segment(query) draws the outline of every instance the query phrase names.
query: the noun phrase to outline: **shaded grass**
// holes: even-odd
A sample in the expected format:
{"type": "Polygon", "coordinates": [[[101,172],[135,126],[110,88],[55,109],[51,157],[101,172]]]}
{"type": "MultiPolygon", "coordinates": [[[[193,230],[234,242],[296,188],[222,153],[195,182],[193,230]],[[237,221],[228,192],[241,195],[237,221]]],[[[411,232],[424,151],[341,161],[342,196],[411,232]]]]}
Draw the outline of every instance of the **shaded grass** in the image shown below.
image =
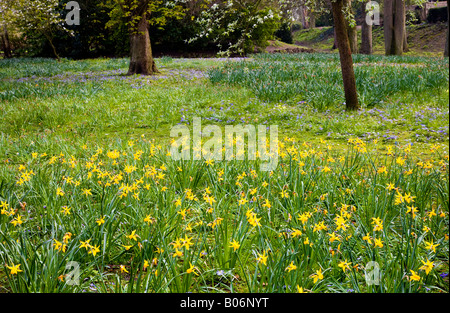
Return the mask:
{"type": "MultiPolygon", "coordinates": [[[[249,61],[233,62],[209,72],[210,80],[214,83],[225,83],[231,85],[243,85],[251,89],[259,99],[267,101],[305,101],[322,110],[344,102],[342,82],[339,60],[337,55],[318,54],[278,55],[266,55],[257,56],[249,61]]],[[[438,93],[442,93],[448,87],[448,60],[436,59],[432,61],[416,58],[402,58],[394,57],[384,58],[358,55],[354,57],[356,82],[360,100],[362,107],[374,107],[396,93],[404,93],[408,92],[417,95],[427,90],[434,90],[438,93]]]]}
{"type": "Polygon", "coordinates": [[[81,61],[82,66],[73,61],[62,61],[25,59],[21,61],[25,68],[34,67],[36,72],[47,73],[36,77],[15,77],[19,61],[0,63],[5,78],[0,81],[0,128],[4,136],[16,138],[37,136],[86,143],[106,143],[117,138],[124,140],[130,137],[148,136],[167,143],[170,128],[179,123],[191,123],[194,116],[201,116],[205,122],[220,125],[242,123],[278,125],[282,135],[293,136],[303,141],[318,143],[322,137],[342,144],[350,135],[367,139],[378,138],[388,145],[406,140],[423,146],[425,152],[429,144],[439,142],[448,145],[448,89],[442,85],[443,78],[448,72],[448,61],[416,57],[388,58],[376,56],[356,57],[355,61],[361,101],[368,107],[354,114],[348,114],[344,109],[337,56],[314,54],[298,55],[259,55],[251,59],[227,61],[223,59],[174,59],[166,57],[156,60],[162,73],[152,77],[126,76],[127,61],[123,59],[105,59],[81,61]],[[92,70],[75,72],[87,64],[93,64],[92,70]],[[49,75],[52,68],[55,75],[49,75]]]}

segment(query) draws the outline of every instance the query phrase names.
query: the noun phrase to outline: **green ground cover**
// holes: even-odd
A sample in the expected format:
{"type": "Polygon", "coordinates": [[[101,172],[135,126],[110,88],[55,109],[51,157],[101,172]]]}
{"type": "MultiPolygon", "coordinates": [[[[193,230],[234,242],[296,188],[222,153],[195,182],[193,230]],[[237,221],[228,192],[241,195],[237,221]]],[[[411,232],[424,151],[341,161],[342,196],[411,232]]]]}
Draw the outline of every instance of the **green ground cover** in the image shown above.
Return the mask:
{"type": "Polygon", "coordinates": [[[0,61],[0,286],[6,292],[311,292],[448,292],[448,59],[416,57],[355,56],[355,68],[362,109],[357,112],[345,112],[338,56],[317,54],[277,55],[254,55],[247,59],[174,59],[166,57],[155,60],[161,73],[153,77],[126,76],[128,59],[65,60],[23,59],[0,61]],[[169,153],[170,129],[179,124],[191,127],[194,117],[201,117],[204,125],[210,123],[223,127],[230,124],[277,125],[280,133],[278,169],[270,172],[260,171],[261,160],[227,161],[174,161],[169,153]],[[364,268],[371,261],[378,263],[381,275],[379,284],[367,284],[364,268]],[[79,284],[69,284],[71,268],[67,262],[77,262],[80,270],[79,284]]]}

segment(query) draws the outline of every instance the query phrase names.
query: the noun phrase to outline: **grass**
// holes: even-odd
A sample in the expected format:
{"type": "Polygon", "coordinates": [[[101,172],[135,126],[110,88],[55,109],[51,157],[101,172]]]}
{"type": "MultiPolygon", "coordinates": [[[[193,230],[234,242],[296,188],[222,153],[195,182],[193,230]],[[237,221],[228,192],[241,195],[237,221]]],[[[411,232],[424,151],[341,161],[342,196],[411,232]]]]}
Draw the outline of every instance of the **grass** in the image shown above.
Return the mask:
{"type": "MultiPolygon", "coordinates": [[[[407,25],[408,45],[408,50],[403,54],[407,56],[441,57],[445,46],[445,39],[447,26],[446,23],[426,24],[413,24],[407,25]]],[[[294,42],[323,53],[337,53],[337,50],[332,50],[334,40],[333,27],[328,26],[326,27],[307,29],[302,29],[293,33],[294,42]]],[[[385,55],[384,40],[384,31],[382,26],[374,26],[372,35],[373,37],[373,55],[385,55]]],[[[361,45],[361,28],[357,28],[358,44],[361,45]]]]}
{"type": "MultiPolygon", "coordinates": [[[[223,69],[212,71],[210,75],[212,82],[225,82],[229,84],[242,84],[246,87],[251,89],[259,99],[270,101],[306,101],[319,110],[330,108],[344,101],[344,97],[342,89],[342,77],[340,73],[340,63],[337,55],[293,55],[289,56],[264,54],[256,57],[248,62],[232,62],[223,69]]],[[[355,74],[357,78],[357,87],[363,107],[374,107],[387,98],[395,94],[412,92],[414,94],[419,94],[431,90],[441,93],[447,89],[448,79],[445,72],[440,68],[448,66],[448,62],[444,60],[437,60],[428,64],[423,63],[416,58],[411,59],[399,58],[380,58],[357,55],[354,59],[355,64],[355,74]],[[385,84],[386,80],[390,84],[385,84]]]]}
{"type": "Polygon", "coordinates": [[[362,110],[352,113],[344,111],[337,59],[332,55],[308,54],[304,55],[263,55],[245,59],[174,59],[166,57],[155,60],[161,73],[153,77],[126,76],[127,59],[106,59],[56,62],[48,59],[24,59],[0,62],[0,260],[0,283],[4,292],[297,292],[301,288],[308,292],[448,292],[448,60],[414,57],[390,58],[376,56],[355,58],[362,110]],[[228,161],[194,160],[174,161],[169,153],[170,129],[179,124],[192,127],[193,117],[202,117],[203,126],[210,123],[223,127],[230,124],[279,125],[280,135],[278,168],[271,172],[260,171],[261,160],[228,161]],[[382,276],[379,285],[367,284],[364,269],[371,260],[377,263],[382,276]],[[19,264],[20,273],[12,271],[19,264]]]}

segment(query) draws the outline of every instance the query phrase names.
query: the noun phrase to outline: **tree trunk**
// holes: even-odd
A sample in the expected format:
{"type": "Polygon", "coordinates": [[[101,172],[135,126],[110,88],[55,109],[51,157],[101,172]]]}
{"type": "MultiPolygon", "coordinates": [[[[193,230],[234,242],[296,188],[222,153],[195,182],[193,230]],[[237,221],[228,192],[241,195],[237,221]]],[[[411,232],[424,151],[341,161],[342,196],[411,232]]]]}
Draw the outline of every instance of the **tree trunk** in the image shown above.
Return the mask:
{"type": "Polygon", "coordinates": [[[406,13],[405,0],[396,0],[396,8],[395,25],[394,32],[396,33],[395,36],[397,39],[398,37],[401,44],[399,44],[401,51],[400,56],[403,52],[407,51],[407,46],[406,25],[406,13]]]}
{"type": "MultiPolygon", "coordinates": [[[[353,27],[351,27],[349,21],[346,20],[346,25],[349,41],[350,47],[352,54],[356,54],[358,51],[357,32],[356,25],[353,27]]],[[[349,10],[353,13],[352,9],[351,8],[351,1],[353,0],[344,0],[344,7],[350,6],[349,10]]]]}
{"type": "Polygon", "coordinates": [[[419,19],[421,23],[426,22],[427,20],[427,4],[426,6],[427,2],[423,3],[423,7],[419,10],[419,19]]]}
{"type": "Polygon", "coordinates": [[[334,41],[333,45],[332,50],[337,49],[338,45],[337,47],[337,38],[336,33],[336,29],[334,26],[334,41]]]}
{"type": "Polygon", "coordinates": [[[358,53],[358,49],[357,32],[356,25],[355,27],[351,27],[347,22],[347,29],[351,53],[354,54],[358,53]]]}
{"type": "Polygon", "coordinates": [[[446,43],[444,53],[444,57],[449,57],[449,34],[450,16],[450,0],[447,0],[447,12],[448,16],[447,27],[447,32],[446,43]]]}
{"type": "Polygon", "coordinates": [[[309,28],[312,29],[316,27],[316,21],[315,14],[313,12],[309,11],[309,28]]]}
{"type": "Polygon", "coordinates": [[[57,52],[56,48],[53,43],[53,35],[51,32],[50,34],[44,31],[43,34],[44,36],[48,41],[56,58],[59,63],[60,61],[60,57],[57,52]]]}
{"type": "Polygon", "coordinates": [[[403,43],[403,52],[407,52],[409,51],[407,38],[408,38],[406,27],[406,25],[404,25],[404,29],[403,34],[404,32],[403,43]]]}
{"type": "Polygon", "coordinates": [[[5,58],[12,58],[12,53],[10,44],[9,37],[6,26],[5,24],[2,28],[1,38],[2,42],[3,49],[5,58]]]}
{"type": "Polygon", "coordinates": [[[130,60],[129,69],[127,75],[139,74],[146,75],[151,75],[159,72],[156,67],[152,54],[149,32],[149,26],[145,12],[139,17],[140,18],[136,29],[130,31],[130,60]]]}
{"type": "Polygon", "coordinates": [[[373,50],[372,29],[372,24],[368,24],[366,19],[367,15],[366,8],[368,2],[363,2],[362,5],[362,10],[363,14],[362,18],[363,22],[362,21],[361,40],[361,44],[360,53],[369,55],[373,54],[373,50]]]}
{"type": "Polygon", "coordinates": [[[393,33],[394,24],[393,21],[394,14],[393,9],[393,4],[395,0],[385,0],[384,3],[383,26],[384,28],[385,54],[387,55],[391,54],[392,49],[393,33]]]}
{"type": "Polygon", "coordinates": [[[306,7],[305,7],[302,5],[301,4],[299,11],[299,20],[302,26],[302,29],[307,29],[308,27],[306,16],[306,7]]]}
{"type": "Polygon", "coordinates": [[[406,29],[406,25],[405,4],[404,0],[385,0],[384,11],[384,24],[385,46],[385,55],[401,55],[404,51],[406,39],[405,35],[406,29]]]}
{"type": "Polygon", "coordinates": [[[309,12],[306,6],[305,7],[304,6],[302,10],[303,16],[302,15],[303,20],[302,18],[302,23],[303,29],[308,29],[309,27],[309,21],[308,12],[309,12]]]}
{"type": "Polygon", "coordinates": [[[356,82],[354,73],[352,56],[347,31],[346,22],[343,11],[344,4],[344,0],[337,0],[332,2],[332,9],[337,40],[339,50],[341,67],[343,79],[346,104],[346,110],[358,110],[359,106],[356,86],[356,82]]]}

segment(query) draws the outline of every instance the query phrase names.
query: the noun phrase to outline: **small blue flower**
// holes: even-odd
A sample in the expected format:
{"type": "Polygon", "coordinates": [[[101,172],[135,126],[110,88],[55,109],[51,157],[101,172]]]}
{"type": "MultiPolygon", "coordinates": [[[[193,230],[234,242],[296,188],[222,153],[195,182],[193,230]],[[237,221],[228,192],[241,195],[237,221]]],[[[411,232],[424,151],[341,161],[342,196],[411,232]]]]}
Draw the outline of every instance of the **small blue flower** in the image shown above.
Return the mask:
{"type": "Polygon", "coordinates": [[[221,276],[225,275],[224,274],[224,271],[222,270],[218,270],[216,273],[216,275],[221,276]]]}

